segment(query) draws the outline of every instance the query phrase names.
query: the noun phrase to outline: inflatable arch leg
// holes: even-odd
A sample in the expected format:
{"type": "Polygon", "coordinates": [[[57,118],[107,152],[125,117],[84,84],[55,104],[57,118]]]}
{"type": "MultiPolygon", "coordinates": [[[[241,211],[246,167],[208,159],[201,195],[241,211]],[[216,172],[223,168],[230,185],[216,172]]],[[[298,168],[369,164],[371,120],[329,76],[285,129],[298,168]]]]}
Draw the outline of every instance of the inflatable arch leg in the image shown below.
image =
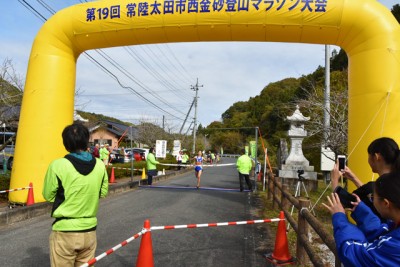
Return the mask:
{"type": "MultiPolygon", "coordinates": [[[[397,106],[400,101],[400,27],[389,10],[374,0],[283,1],[237,1],[201,2],[158,0],[145,0],[138,4],[127,0],[105,0],[76,5],[60,11],[45,23],[35,39],[31,52],[21,112],[11,183],[11,189],[26,186],[31,182],[35,183],[36,202],[43,202],[41,191],[47,166],[55,158],[63,156],[66,152],[62,145],[61,134],[64,127],[73,121],[76,62],[80,54],[89,49],[140,44],[175,42],[232,41],[289,42],[339,45],[346,51],[349,61],[349,132],[350,167],[361,177],[368,180],[371,173],[366,160],[366,149],[371,140],[383,135],[397,138],[400,128],[400,119],[397,106]]],[[[25,202],[26,194],[18,192],[10,196],[10,202],[25,202]]]]}

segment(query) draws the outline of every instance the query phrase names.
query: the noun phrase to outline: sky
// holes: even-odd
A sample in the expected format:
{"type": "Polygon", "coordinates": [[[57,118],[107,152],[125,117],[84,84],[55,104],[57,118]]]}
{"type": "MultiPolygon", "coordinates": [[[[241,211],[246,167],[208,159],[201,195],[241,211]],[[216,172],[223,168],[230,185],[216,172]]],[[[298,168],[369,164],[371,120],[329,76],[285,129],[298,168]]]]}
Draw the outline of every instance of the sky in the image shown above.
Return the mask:
{"type": "MultiPolygon", "coordinates": [[[[137,124],[143,121],[164,125],[166,130],[173,132],[179,131],[188,112],[195,95],[194,87],[198,85],[198,98],[197,121],[205,127],[212,122],[221,120],[221,116],[234,102],[245,101],[259,94],[264,87],[271,83],[290,77],[297,78],[312,72],[319,66],[325,66],[325,45],[254,42],[201,42],[199,43],[177,43],[142,45],[87,51],[89,55],[98,61],[117,77],[119,81],[125,88],[89,60],[87,56],[82,55],[78,58],[76,87],[77,95],[75,101],[75,109],[111,116],[126,122],[137,124]],[[145,102],[138,94],[147,99],[145,102]],[[111,63],[105,59],[112,59],[111,63]]],[[[0,0],[0,8],[3,12],[0,18],[0,64],[6,59],[11,59],[16,72],[25,79],[31,47],[34,39],[44,22],[40,17],[49,18],[52,12],[85,1],[81,0],[0,0]],[[36,9],[41,15],[35,15],[27,9],[27,4],[36,9]]],[[[379,0],[390,10],[394,4],[398,4],[398,0],[379,0]]],[[[194,107],[184,127],[183,134],[187,130],[194,117],[194,107]]],[[[337,46],[330,49],[339,49],[337,46]]]]}

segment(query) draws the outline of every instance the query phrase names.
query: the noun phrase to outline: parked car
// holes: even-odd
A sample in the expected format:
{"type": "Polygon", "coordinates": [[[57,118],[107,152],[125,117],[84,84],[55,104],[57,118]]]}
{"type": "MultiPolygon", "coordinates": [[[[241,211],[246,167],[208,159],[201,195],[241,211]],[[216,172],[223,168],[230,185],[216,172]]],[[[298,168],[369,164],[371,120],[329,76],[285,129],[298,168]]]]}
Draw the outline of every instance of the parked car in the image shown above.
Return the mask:
{"type": "Polygon", "coordinates": [[[8,145],[10,146],[6,146],[3,151],[0,151],[0,163],[2,166],[3,168],[3,159],[7,160],[6,161],[6,166],[8,170],[11,170],[12,168],[13,163],[14,151],[15,147],[12,145],[8,145]]]}
{"type": "Polygon", "coordinates": [[[118,163],[126,163],[130,162],[132,157],[131,156],[131,152],[129,148],[124,149],[124,155],[120,154],[121,148],[117,148],[119,149],[114,149],[110,154],[111,162],[118,163]]]}
{"type": "Polygon", "coordinates": [[[142,160],[146,160],[146,155],[147,157],[146,151],[143,149],[138,148],[134,148],[132,149],[135,160],[140,161],[142,160]]]}
{"type": "Polygon", "coordinates": [[[141,148],[134,148],[132,149],[134,153],[139,153],[140,155],[141,160],[146,160],[149,149],[141,148]]]}

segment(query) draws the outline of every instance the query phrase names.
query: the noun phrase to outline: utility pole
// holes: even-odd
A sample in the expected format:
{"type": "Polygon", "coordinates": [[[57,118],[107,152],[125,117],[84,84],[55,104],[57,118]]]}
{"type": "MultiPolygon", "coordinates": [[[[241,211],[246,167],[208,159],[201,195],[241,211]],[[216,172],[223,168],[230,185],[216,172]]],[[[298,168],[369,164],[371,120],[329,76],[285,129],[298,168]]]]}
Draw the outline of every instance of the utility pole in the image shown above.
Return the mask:
{"type": "Polygon", "coordinates": [[[196,139],[197,121],[197,111],[198,97],[198,93],[199,87],[203,87],[203,85],[199,85],[198,83],[198,79],[197,77],[196,85],[191,87],[191,89],[195,91],[195,96],[194,100],[195,112],[194,118],[193,131],[193,144],[192,153],[195,154],[196,152],[196,139]]]}
{"type": "Polygon", "coordinates": [[[323,140],[321,148],[321,171],[323,172],[325,183],[329,183],[327,182],[330,181],[330,172],[333,167],[334,161],[335,155],[331,150],[329,146],[330,134],[330,46],[325,44],[325,77],[324,100],[324,115],[323,136],[323,140]]]}
{"type": "Polygon", "coordinates": [[[188,112],[182,125],[179,132],[179,136],[181,134],[186,122],[188,117],[195,102],[195,99],[193,100],[188,112]]]}
{"type": "Polygon", "coordinates": [[[330,137],[330,47],[329,45],[325,45],[325,80],[324,101],[324,145],[327,145],[328,141],[330,137]]]}

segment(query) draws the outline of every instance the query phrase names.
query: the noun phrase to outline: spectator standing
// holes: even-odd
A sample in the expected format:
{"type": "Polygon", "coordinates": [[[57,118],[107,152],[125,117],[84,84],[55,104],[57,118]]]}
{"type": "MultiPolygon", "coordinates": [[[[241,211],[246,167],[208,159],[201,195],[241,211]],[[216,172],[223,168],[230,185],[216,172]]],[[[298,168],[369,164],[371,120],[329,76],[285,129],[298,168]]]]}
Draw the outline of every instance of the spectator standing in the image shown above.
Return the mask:
{"type": "Polygon", "coordinates": [[[104,149],[104,144],[101,144],[100,147],[99,151],[99,155],[100,161],[101,159],[104,163],[104,157],[103,159],[104,155],[104,151],[103,153],[104,149]]]}
{"type": "Polygon", "coordinates": [[[179,151],[179,152],[176,157],[177,162],[178,166],[178,168],[176,169],[180,170],[181,168],[181,166],[183,157],[182,153],[183,155],[182,151],[179,151]]]}
{"type": "Polygon", "coordinates": [[[249,175],[253,166],[251,158],[247,155],[246,151],[244,149],[243,154],[243,155],[239,157],[236,163],[237,168],[239,175],[239,180],[240,190],[242,193],[243,189],[243,179],[245,180],[249,190],[253,191],[252,185],[249,178],[249,175]]]}
{"type": "Polygon", "coordinates": [[[215,164],[216,162],[215,161],[215,157],[216,159],[214,152],[211,152],[211,164],[215,164]]]}
{"type": "Polygon", "coordinates": [[[96,143],[94,148],[92,154],[95,158],[100,158],[99,148],[99,144],[97,143],[96,143]]]}
{"type": "Polygon", "coordinates": [[[125,148],[123,147],[122,146],[119,152],[119,153],[124,159],[125,155],[125,148]]]}
{"type": "MultiPolygon", "coordinates": [[[[400,172],[400,152],[398,144],[391,138],[385,137],[381,137],[371,142],[367,149],[368,157],[368,162],[373,173],[376,173],[380,176],[386,173],[394,171],[400,172]]],[[[380,215],[375,208],[372,202],[369,201],[369,195],[373,193],[373,186],[375,182],[372,181],[365,184],[363,184],[357,176],[352,172],[350,168],[346,166],[344,171],[340,171],[336,163],[331,173],[332,189],[335,189],[339,182],[341,175],[350,180],[356,185],[357,189],[352,192],[359,196],[362,201],[374,211],[376,215],[380,216],[380,215]]]]}
{"type": "Polygon", "coordinates": [[[62,133],[63,143],[66,149],[69,153],[63,158],[57,159],[50,163],[44,181],[44,185],[42,193],[44,198],[48,201],[53,203],[51,215],[55,220],[52,226],[52,230],[49,240],[51,267],[63,266],[80,266],[94,257],[97,244],[96,232],[97,220],[96,216],[97,214],[100,197],[105,197],[108,192],[108,178],[105,166],[100,160],[94,157],[87,150],[89,138],[89,132],[87,128],[81,124],[73,124],[66,127],[62,133]]]}
{"type": "MultiPolygon", "coordinates": [[[[182,156],[182,164],[184,165],[186,165],[189,159],[189,157],[185,151],[182,156]]],[[[183,166],[185,167],[187,166],[183,166]]]]}
{"type": "Polygon", "coordinates": [[[104,145],[103,144],[100,150],[100,160],[101,158],[103,162],[106,166],[108,165],[109,155],[110,153],[108,149],[109,145],[107,144],[104,145]]]}
{"type": "Polygon", "coordinates": [[[152,185],[152,180],[154,178],[152,177],[157,175],[157,172],[156,165],[160,163],[155,159],[154,150],[154,149],[153,147],[149,149],[149,152],[146,159],[147,171],[148,181],[148,185],[152,185]]]}
{"type": "Polygon", "coordinates": [[[351,216],[357,224],[356,226],[349,222],[339,198],[338,194],[334,193],[328,198],[328,204],[322,203],[332,213],[332,221],[337,252],[341,261],[344,266],[400,266],[400,229],[399,225],[400,219],[400,174],[397,172],[390,172],[382,175],[377,179],[374,185],[374,191],[371,199],[373,204],[380,215],[385,219],[387,223],[382,223],[379,217],[356,195],[356,202],[352,202],[353,206],[351,216]]]}
{"type": "MultiPolygon", "coordinates": [[[[111,163],[114,159],[118,159],[117,158],[113,158],[111,155],[112,151],[112,147],[108,144],[105,144],[105,148],[107,149],[108,155],[107,154],[108,158],[108,164],[112,164],[111,163]]],[[[119,156],[117,155],[113,155],[117,157],[119,156]]]]}

